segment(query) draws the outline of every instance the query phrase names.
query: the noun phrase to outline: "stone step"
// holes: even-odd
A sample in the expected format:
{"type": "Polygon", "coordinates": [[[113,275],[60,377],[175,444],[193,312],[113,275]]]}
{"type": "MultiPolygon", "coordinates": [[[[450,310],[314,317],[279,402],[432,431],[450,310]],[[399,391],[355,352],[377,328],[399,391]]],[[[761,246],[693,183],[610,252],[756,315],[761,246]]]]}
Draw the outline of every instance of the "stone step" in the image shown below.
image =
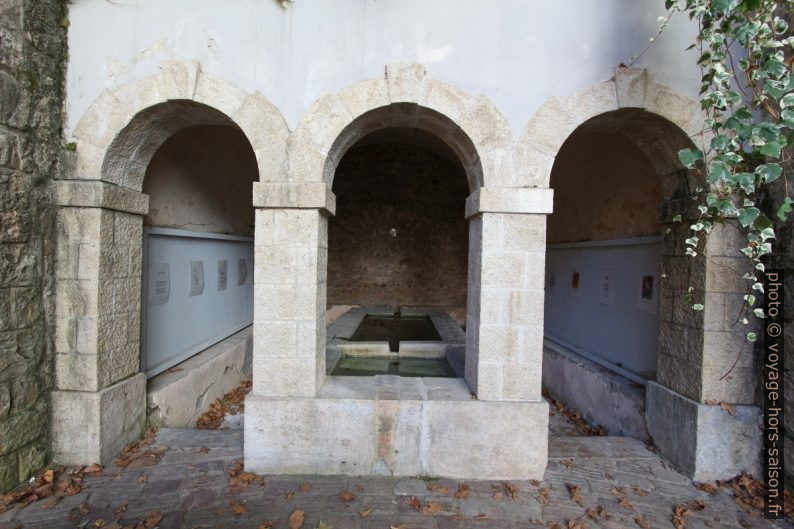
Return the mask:
{"type": "Polygon", "coordinates": [[[549,459],[577,458],[582,459],[600,459],[604,458],[619,459],[651,459],[659,457],[649,450],[644,443],[638,440],[626,437],[592,436],[563,436],[549,438],[549,459]]]}
{"type": "Polygon", "coordinates": [[[206,447],[211,449],[216,448],[238,448],[242,449],[243,441],[243,431],[239,429],[235,430],[206,430],[183,428],[162,428],[157,432],[156,443],[167,445],[170,449],[189,449],[206,447]]]}

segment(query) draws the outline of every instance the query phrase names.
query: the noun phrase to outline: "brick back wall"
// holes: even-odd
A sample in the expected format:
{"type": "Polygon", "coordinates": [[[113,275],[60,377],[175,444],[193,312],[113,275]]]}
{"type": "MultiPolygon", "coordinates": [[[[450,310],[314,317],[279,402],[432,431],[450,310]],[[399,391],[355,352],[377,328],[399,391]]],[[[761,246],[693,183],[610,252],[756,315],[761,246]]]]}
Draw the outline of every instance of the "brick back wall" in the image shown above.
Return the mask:
{"type": "Polygon", "coordinates": [[[4,0],[0,5],[0,347],[0,492],[7,490],[27,478],[46,463],[49,447],[49,393],[52,386],[52,350],[47,316],[52,282],[52,259],[55,236],[53,228],[54,213],[49,198],[50,181],[57,176],[60,166],[63,83],[66,54],[67,2],[60,0],[4,0]]]}
{"type": "Polygon", "coordinates": [[[329,220],[328,290],[327,299],[329,305],[361,305],[365,304],[442,306],[461,310],[466,306],[467,284],[468,227],[464,213],[468,187],[465,174],[448,160],[427,149],[399,143],[386,143],[355,147],[345,155],[336,172],[333,188],[337,198],[337,214],[329,220]],[[392,228],[396,229],[396,236],[389,235],[392,228]]]}

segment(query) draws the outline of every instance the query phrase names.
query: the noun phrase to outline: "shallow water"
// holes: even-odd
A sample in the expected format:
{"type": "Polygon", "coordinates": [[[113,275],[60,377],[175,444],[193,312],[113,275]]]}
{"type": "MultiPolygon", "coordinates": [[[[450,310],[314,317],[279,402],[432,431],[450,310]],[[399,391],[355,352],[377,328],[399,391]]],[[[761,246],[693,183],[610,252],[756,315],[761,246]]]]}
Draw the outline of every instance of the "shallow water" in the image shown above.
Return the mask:
{"type": "Polygon", "coordinates": [[[371,357],[343,356],[331,374],[337,376],[357,376],[394,375],[408,377],[455,377],[455,374],[445,359],[429,359],[406,357],[371,357]]]}

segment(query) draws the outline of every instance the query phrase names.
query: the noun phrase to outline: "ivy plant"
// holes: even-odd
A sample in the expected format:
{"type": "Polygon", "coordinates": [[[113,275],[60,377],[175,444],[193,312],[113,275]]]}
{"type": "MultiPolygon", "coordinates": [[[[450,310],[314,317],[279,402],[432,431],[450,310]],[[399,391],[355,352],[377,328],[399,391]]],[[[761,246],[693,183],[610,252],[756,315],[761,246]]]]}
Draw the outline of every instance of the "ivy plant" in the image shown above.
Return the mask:
{"type": "MultiPolygon", "coordinates": [[[[697,256],[699,246],[715,225],[729,221],[740,223],[747,240],[741,252],[752,261],[753,271],[742,276],[748,281],[748,290],[744,298],[747,308],[756,318],[764,318],[764,310],[757,305],[757,295],[763,293],[764,258],[773,252],[774,221],[762,212],[759,204],[766,187],[776,182],[786,184],[782,165],[790,157],[786,147],[794,145],[794,78],[791,71],[793,38],[788,23],[794,0],[665,0],[665,6],[671,13],[683,12],[698,24],[699,30],[695,43],[689,47],[699,49],[698,64],[702,71],[700,102],[706,116],[704,131],[711,141],[699,147],[681,150],[677,156],[687,168],[705,172],[706,189],[700,189],[699,219],[690,226],[691,236],[686,239],[686,255],[697,256]]],[[[774,215],[783,222],[792,211],[792,199],[788,195],[774,215]]],[[[754,342],[758,335],[748,331],[747,339],[754,342]]],[[[703,304],[692,304],[694,310],[703,310],[703,304]]],[[[691,289],[686,301],[692,302],[691,289]]],[[[748,318],[742,318],[742,323],[749,324],[748,318]]]]}

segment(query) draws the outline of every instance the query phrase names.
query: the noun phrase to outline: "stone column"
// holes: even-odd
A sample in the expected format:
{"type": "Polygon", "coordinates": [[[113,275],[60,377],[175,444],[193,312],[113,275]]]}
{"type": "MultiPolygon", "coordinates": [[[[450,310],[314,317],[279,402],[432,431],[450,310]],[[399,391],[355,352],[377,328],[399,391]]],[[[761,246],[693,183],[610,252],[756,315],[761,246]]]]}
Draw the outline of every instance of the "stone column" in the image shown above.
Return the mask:
{"type": "Polygon", "coordinates": [[[258,182],[254,184],[254,205],[256,209],[254,290],[253,395],[269,397],[313,397],[325,378],[325,316],[327,261],[327,217],[335,212],[335,197],[325,183],[258,182]]]}
{"type": "Polygon", "coordinates": [[[479,400],[540,401],[541,393],[546,215],[552,211],[552,191],[548,189],[499,189],[481,188],[467,199],[466,214],[470,222],[469,253],[469,284],[467,322],[466,379],[479,400]]]}
{"type": "MultiPolygon", "coordinates": [[[[699,256],[694,258],[683,255],[684,241],[690,234],[688,221],[663,225],[657,379],[648,383],[646,394],[646,419],[648,430],[661,453],[697,480],[727,479],[743,471],[757,474],[759,469],[761,411],[755,404],[756,376],[753,345],[745,340],[745,333],[751,329],[739,323],[746,283],[740,276],[749,269],[749,261],[740,254],[740,232],[736,226],[728,224],[715,226],[699,256]],[[719,402],[731,404],[737,412],[735,417],[713,404],[719,402]],[[694,288],[692,302],[686,304],[682,298],[690,286],[694,288]],[[694,311],[690,304],[704,303],[704,311],[694,311]]],[[[668,215],[690,211],[694,202],[689,198],[668,201],[668,215]]]]}
{"type": "Polygon", "coordinates": [[[148,209],[148,198],[141,193],[100,181],[56,181],[55,202],[59,206],[56,263],[55,351],[56,390],[52,393],[52,415],[53,457],[58,463],[73,464],[108,463],[130,442],[139,437],[145,424],[146,404],[145,376],[139,372],[142,257],[142,217],[148,209]]]}

